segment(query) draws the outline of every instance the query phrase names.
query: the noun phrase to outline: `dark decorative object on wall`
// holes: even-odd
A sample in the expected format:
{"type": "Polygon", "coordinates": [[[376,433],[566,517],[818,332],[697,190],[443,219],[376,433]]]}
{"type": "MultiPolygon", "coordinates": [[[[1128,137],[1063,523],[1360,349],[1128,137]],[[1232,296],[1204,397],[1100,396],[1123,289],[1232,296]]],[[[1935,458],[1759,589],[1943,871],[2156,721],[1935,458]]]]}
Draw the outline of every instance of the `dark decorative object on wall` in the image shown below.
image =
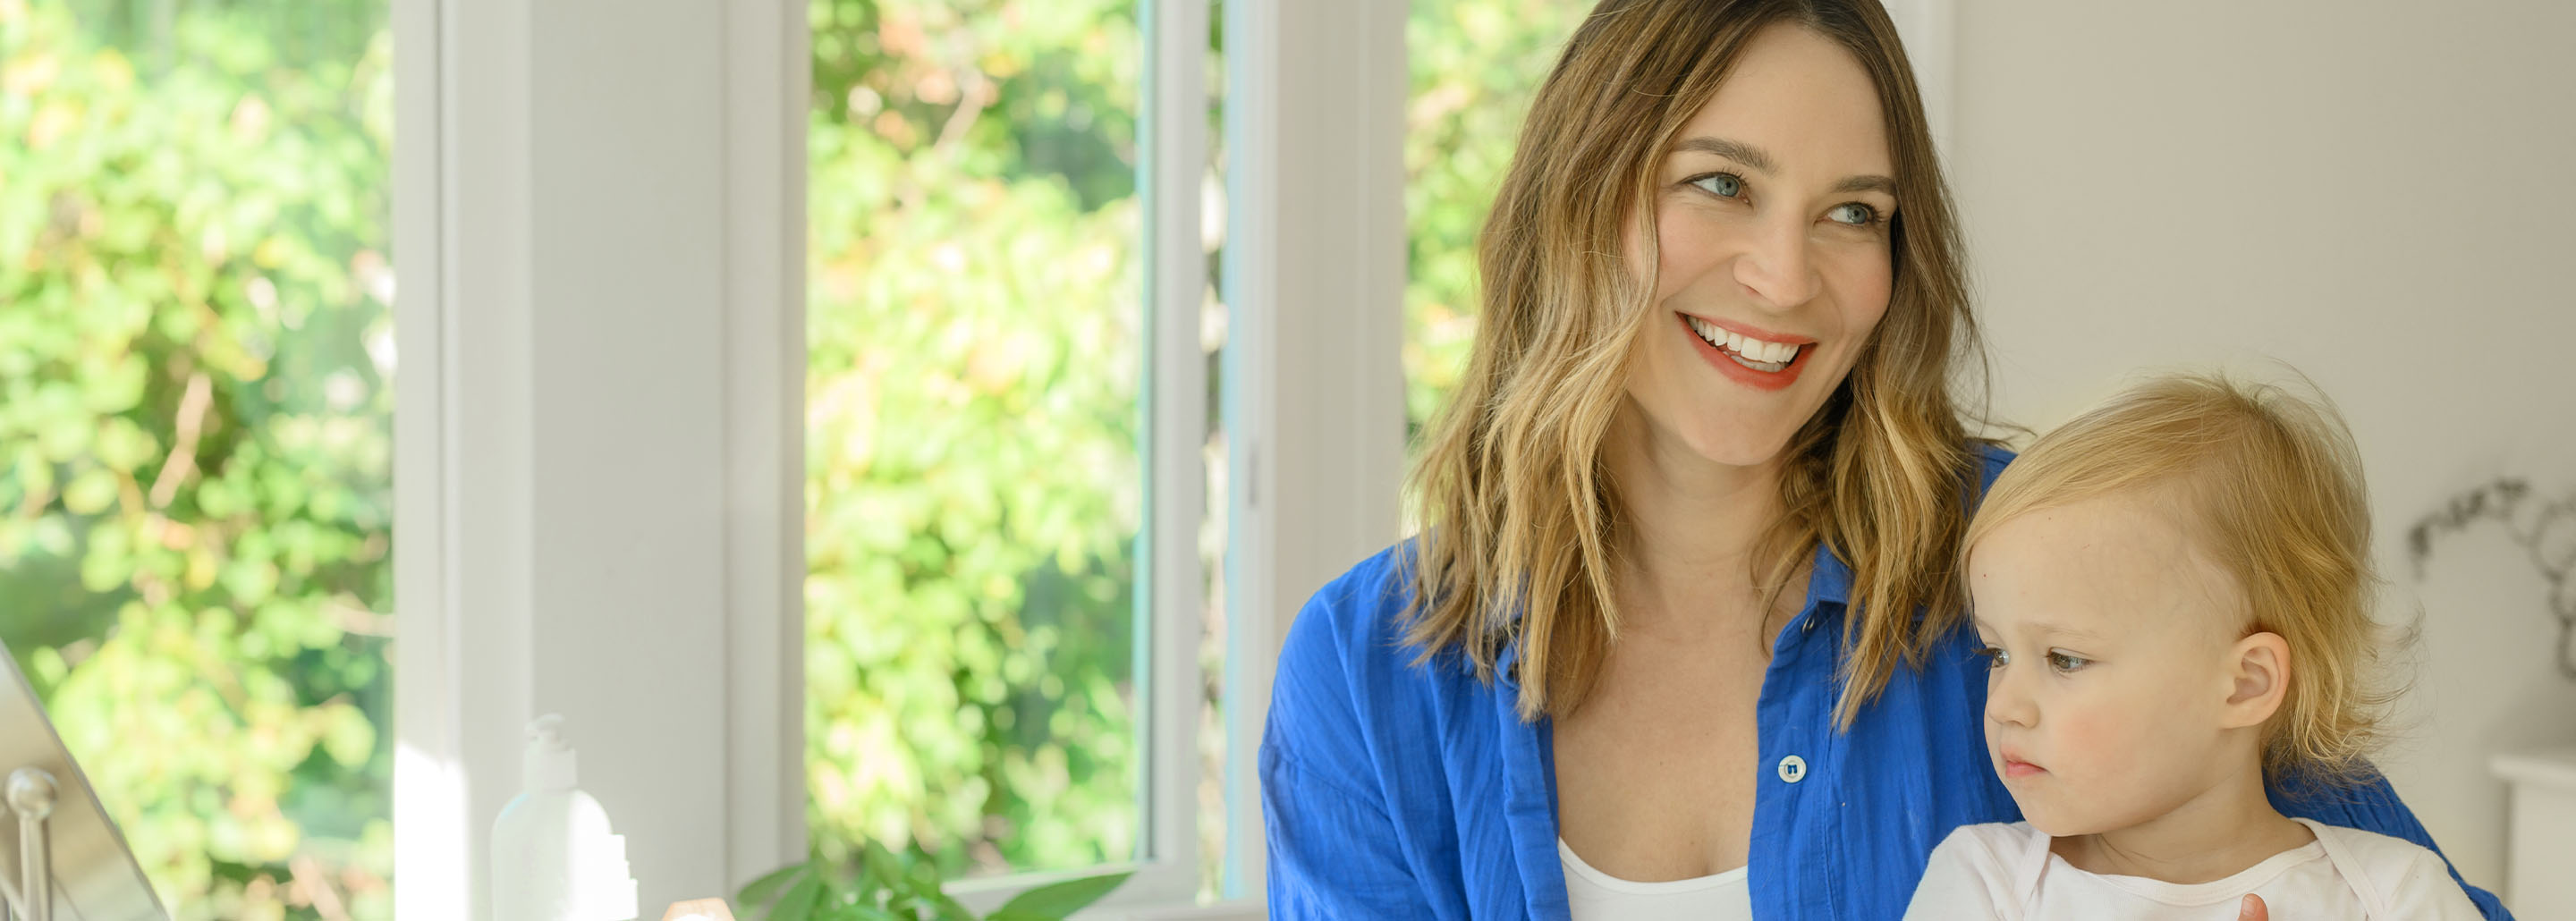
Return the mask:
{"type": "Polygon", "coordinates": [[[2556,621],[2559,670],[2571,680],[2576,680],[2576,495],[2551,501],[2534,496],[2527,480],[2502,478],[2456,495],[2441,509],[2418,520],[2407,532],[2408,553],[2415,577],[2421,580],[2436,537],[2466,530],[2473,523],[2489,520],[2499,522],[2544,578],[2548,586],[2547,609],[2556,621]]]}

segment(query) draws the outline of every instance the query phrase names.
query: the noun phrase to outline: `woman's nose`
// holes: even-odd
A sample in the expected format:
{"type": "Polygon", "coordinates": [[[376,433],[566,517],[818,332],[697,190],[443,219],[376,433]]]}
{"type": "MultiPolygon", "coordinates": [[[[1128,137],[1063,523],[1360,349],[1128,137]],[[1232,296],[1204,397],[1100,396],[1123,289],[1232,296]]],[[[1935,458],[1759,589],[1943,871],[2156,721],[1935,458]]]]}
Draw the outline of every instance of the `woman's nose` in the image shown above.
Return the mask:
{"type": "Polygon", "coordinates": [[[1820,291],[1821,281],[1810,253],[1807,229],[1804,221],[1785,213],[1775,217],[1767,217],[1757,226],[1746,251],[1735,261],[1735,278],[1768,306],[1777,309],[1791,308],[1812,301],[1820,291]]]}

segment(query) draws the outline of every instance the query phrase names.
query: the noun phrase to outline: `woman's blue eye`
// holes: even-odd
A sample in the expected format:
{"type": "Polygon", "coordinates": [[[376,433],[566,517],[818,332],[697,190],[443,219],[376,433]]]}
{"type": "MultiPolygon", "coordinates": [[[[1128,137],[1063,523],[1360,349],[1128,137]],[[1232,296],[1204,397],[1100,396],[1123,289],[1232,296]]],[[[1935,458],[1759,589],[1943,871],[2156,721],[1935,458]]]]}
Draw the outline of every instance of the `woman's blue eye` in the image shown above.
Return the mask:
{"type": "Polygon", "coordinates": [[[1692,180],[1692,184],[1720,197],[1735,198],[1742,194],[1743,182],[1741,178],[1732,174],[1718,173],[1692,180]]]}
{"type": "Polygon", "coordinates": [[[1876,222],[1878,215],[1876,209],[1868,205],[1859,203],[1846,203],[1831,209],[1828,213],[1829,219],[1848,225],[1863,226],[1876,222]]]}
{"type": "Polygon", "coordinates": [[[2052,668],[2062,673],[2074,672],[2090,664],[2088,660],[2066,653],[2053,651],[2048,654],[2048,659],[2052,668]]]}

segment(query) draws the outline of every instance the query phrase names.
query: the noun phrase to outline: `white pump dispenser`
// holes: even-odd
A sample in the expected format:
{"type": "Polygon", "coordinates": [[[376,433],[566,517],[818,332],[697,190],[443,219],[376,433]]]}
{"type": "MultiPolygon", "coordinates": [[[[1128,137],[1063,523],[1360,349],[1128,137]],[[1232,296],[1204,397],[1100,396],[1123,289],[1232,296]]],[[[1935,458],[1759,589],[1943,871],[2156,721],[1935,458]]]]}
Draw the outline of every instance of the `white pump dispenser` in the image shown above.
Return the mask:
{"type": "Polygon", "coordinates": [[[622,836],[612,834],[606,813],[594,798],[577,788],[577,755],[562,737],[563,717],[549,713],[529,723],[523,765],[524,791],[505,806],[492,827],[492,887],[495,921],[632,921],[638,914],[636,883],[631,879],[622,836]]]}

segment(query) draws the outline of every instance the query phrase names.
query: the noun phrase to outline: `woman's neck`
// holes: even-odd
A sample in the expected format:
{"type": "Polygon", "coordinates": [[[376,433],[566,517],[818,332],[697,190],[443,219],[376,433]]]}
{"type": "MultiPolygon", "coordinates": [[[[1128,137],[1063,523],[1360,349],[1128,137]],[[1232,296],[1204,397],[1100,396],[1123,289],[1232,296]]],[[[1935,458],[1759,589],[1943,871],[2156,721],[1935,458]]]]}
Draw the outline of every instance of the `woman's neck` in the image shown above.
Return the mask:
{"type": "Polygon", "coordinates": [[[2315,840],[2312,831],[2278,812],[2267,799],[2258,759],[2248,759],[2248,764],[2166,814],[2126,828],[2096,834],[2055,838],[2051,850],[2079,869],[2098,874],[2146,877],[2180,885],[2221,880],[2250,868],[2271,857],[2315,840]]]}
{"type": "Polygon", "coordinates": [[[1754,596],[1755,551],[1781,513],[1777,463],[1756,467],[1738,467],[1713,463],[1672,438],[1657,438],[1640,415],[1629,409],[1611,429],[1604,460],[1617,494],[1624,526],[1615,552],[1622,566],[1623,622],[1656,630],[1687,625],[1669,622],[1684,610],[1704,610],[1704,606],[1674,601],[1748,599],[1754,596]]]}

